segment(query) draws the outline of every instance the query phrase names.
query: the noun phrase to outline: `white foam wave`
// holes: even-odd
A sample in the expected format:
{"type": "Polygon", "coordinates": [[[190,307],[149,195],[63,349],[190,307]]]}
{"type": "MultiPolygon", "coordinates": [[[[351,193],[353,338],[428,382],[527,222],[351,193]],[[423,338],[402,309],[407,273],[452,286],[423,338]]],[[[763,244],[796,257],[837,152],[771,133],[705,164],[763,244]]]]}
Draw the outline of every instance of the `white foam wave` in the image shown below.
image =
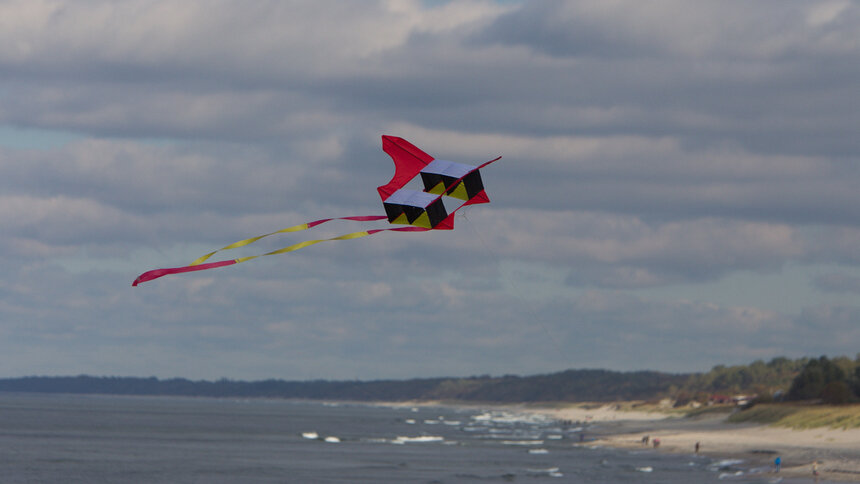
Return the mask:
{"type": "Polygon", "coordinates": [[[740,459],[725,459],[723,460],[717,461],[709,465],[708,467],[713,468],[720,468],[743,464],[744,461],[740,459]]]}
{"type": "Polygon", "coordinates": [[[478,415],[472,416],[473,420],[485,422],[490,422],[500,424],[511,424],[515,423],[538,424],[546,423],[552,421],[549,417],[537,414],[517,413],[507,412],[489,411],[478,415]]]}
{"type": "Polygon", "coordinates": [[[545,441],[541,440],[504,440],[500,442],[504,445],[532,446],[543,445],[545,441]]]}
{"type": "Polygon", "coordinates": [[[316,432],[313,431],[309,432],[303,432],[301,435],[303,438],[312,440],[319,439],[319,434],[316,432]]]}
{"type": "Polygon", "coordinates": [[[536,432],[514,431],[510,429],[489,429],[489,431],[481,436],[481,438],[488,439],[524,440],[540,440],[542,437],[542,433],[536,432]]]}
{"type": "Polygon", "coordinates": [[[326,437],[325,437],[324,441],[330,443],[339,443],[341,442],[340,438],[339,438],[335,436],[328,436],[326,437]]]}
{"type": "Polygon", "coordinates": [[[647,473],[653,472],[653,467],[649,466],[646,466],[642,467],[638,467],[634,469],[637,471],[647,473]]]}
{"type": "Polygon", "coordinates": [[[420,443],[443,442],[445,437],[437,436],[422,436],[412,437],[402,436],[398,436],[390,442],[394,444],[420,443]]]}
{"type": "Polygon", "coordinates": [[[527,468],[526,470],[529,474],[538,475],[548,475],[554,477],[559,477],[563,476],[558,467],[552,467],[548,468],[527,468]]]}
{"type": "Polygon", "coordinates": [[[546,449],[542,448],[537,448],[539,449],[529,449],[527,453],[532,454],[539,455],[547,454],[550,452],[546,449]]]}

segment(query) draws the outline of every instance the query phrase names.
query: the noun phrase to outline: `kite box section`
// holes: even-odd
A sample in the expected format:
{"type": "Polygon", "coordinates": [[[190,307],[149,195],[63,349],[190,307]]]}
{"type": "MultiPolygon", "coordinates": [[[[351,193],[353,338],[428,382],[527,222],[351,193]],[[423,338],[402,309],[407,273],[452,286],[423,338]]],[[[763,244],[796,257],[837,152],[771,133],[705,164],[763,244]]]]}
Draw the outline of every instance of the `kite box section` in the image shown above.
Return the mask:
{"type": "Polygon", "coordinates": [[[424,187],[423,191],[404,188],[399,189],[382,201],[390,224],[405,224],[428,228],[436,227],[450,215],[443,202],[442,195],[466,201],[474,199],[480,196],[486,198],[480,174],[477,167],[444,160],[434,160],[420,170],[420,177],[424,187]]]}
{"type": "Polygon", "coordinates": [[[437,159],[428,164],[420,173],[426,192],[440,195],[444,195],[463,200],[468,200],[480,194],[484,189],[479,171],[476,167],[444,160],[437,159]]]}
{"type": "Polygon", "coordinates": [[[434,227],[447,218],[448,214],[439,196],[425,192],[405,189],[400,189],[395,192],[383,202],[386,214],[390,223],[397,224],[405,224],[428,228],[434,227]]]}

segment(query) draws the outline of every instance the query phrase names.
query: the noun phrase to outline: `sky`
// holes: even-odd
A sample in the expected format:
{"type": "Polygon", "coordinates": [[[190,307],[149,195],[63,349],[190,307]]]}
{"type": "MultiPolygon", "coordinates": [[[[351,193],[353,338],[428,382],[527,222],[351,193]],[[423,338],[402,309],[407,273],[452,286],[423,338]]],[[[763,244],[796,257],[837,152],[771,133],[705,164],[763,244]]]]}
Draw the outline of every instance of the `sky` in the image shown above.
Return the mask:
{"type": "MultiPolygon", "coordinates": [[[[591,0],[561,2],[421,1],[116,1],[4,0],[0,10],[0,377],[79,374],[204,379],[368,379],[548,373],[573,368],[688,372],[785,356],[856,355],[860,344],[860,3],[847,1],[591,0]],[[179,266],[235,241],[320,218],[384,214],[376,187],[389,182],[395,166],[381,148],[381,135],[401,136],[436,158],[473,165],[504,156],[480,172],[491,203],[461,209],[453,231],[383,233],[355,240],[330,242],[229,267],[171,276],[131,287],[136,276],[150,269],[179,266]]],[[[303,232],[284,234],[218,256],[227,259],[388,224],[337,221],[303,232]]]]}

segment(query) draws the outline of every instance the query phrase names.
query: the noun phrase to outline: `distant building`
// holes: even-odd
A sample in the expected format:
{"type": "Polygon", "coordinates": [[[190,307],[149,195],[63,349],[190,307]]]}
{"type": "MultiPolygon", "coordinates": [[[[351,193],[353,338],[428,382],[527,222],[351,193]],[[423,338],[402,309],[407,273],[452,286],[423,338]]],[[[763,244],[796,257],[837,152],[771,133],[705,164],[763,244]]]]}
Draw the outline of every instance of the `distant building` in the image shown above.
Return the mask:
{"type": "Polygon", "coordinates": [[[719,394],[714,394],[709,397],[708,403],[709,405],[718,404],[732,404],[740,406],[747,405],[755,399],[756,395],[737,395],[731,396],[719,394]]]}

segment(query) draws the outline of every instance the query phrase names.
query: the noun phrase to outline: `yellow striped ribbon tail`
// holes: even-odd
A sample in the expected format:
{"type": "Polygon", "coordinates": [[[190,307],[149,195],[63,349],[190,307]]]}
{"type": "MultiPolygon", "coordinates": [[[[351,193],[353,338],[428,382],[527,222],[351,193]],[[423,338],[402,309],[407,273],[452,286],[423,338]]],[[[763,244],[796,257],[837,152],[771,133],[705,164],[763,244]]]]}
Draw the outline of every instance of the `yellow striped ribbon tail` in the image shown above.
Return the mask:
{"type": "Polygon", "coordinates": [[[291,252],[326,241],[347,240],[359,238],[371,235],[371,231],[360,231],[325,239],[317,239],[300,242],[283,248],[262,254],[244,257],[235,259],[237,263],[239,263],[265,256],[283,254],[291,252]]]}
{"type": "Polygon", "coordinates": [[[234,259],[236,263],[240,263],[260,257],[265,256],[282,254],[295,251],[321,242],[341,240],[348,240],[360,238],[378,233],[387,231],[404,232],[420,232],[432,230],[433,229],[411,226],[401,227],[378,229],[374,229],[363,231],[354,232],[330,238],[310,240],[298,243],[273,251],[267,253],[234,259]]]}
{"type": "Polygon", "coordinates": [[[347,240],[359,238],[385,231],[404,232],[411,232],[428,231],[433,229],[413,226],[391,228],[373,229],[349,233],[335,237],[324,239],[318,239],[301,242],[273,251],[263,254],[215,262],[171,268],[155,269],[142,274],[136,278],[132,285],[136,286],[141,283],[156,279],[167,275],[206,270],[231,265],[250,260],[267,255],[273,255],[286,253],[298,250],[321,242],[339,240],[347,240]]]}
{"type": "MultiPolygon", "coordinates": [[[[339,217],[322,219],[289,227],[265,234],[238,241],[206,254],[191,262],[188,266],[195,266],[201,264],[206,261],[214,255],[222,251],[243,247],[270,236],[283,233],[295,232],[309,229],[329,221],[336,220],[369,221],[387,219],[387,216],[351,216],[347,217],[339,217]]],[[[253,258],[258,256],[250,256],[253,258]]]]}

